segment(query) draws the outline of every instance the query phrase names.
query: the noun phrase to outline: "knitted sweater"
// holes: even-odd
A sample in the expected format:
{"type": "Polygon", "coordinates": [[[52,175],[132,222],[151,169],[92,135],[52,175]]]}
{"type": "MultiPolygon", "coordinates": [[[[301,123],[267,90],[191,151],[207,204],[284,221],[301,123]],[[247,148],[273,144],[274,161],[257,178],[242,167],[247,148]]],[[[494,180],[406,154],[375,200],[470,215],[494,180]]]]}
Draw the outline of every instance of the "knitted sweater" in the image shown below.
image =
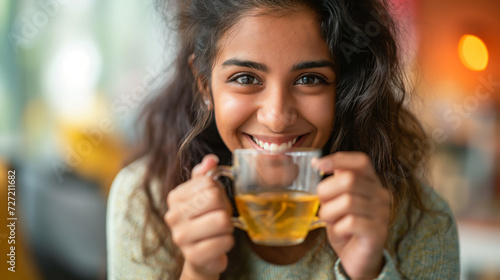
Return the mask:
{"type": "MultiPolygon", "coordinates": [[[[152,257],[155,262],[147,262],[142,259],[141,241],[147,226],[144,219],[148,203],[145,191],[140,188],[145,170],[145,161],[139,160],[126,167],[117,175],[111,189],[108,201],[107,218],[107,229],[108,275],[110,280],[119,279],[169,279],[163,272],[165,267],[174,264],[171,252],[166,249],[157,250],[152,257]]],[[[375,279],[459,279],[459,253],[457,231],[455,221],[447,203],[429,187],[424,187],[424,203],[430,209],[447,214],[425,214],[418,225],[400,243],[397,254],[384,251],[385,264],[381,274],[375,279]]],[[[227,270],[223,275],[228,279],[295,279],[299,280],[314,279],[349,279],[343,271],[341,263],[326,240],[324,229],[317,237],[312,248],[298,262],[287,265],[277,265],[265,261],[252,251],[242,231],[235,230],[235,242],[238,256],[230,258],[227,270]]],[[[387,248],[391,248],[408,225],[404,216],[398,218],[391,230],[387,248]]],[[[159,184],[153,184],[153,195],[154,203],[159,203],[166,198],[158,196],[159,184]]],[[[146,241],[153,245],[158,242],[150,232],[146,231],[146,241]]],[[[161,221],[149,219],[149,223],[158,223],[161,221]]]]}

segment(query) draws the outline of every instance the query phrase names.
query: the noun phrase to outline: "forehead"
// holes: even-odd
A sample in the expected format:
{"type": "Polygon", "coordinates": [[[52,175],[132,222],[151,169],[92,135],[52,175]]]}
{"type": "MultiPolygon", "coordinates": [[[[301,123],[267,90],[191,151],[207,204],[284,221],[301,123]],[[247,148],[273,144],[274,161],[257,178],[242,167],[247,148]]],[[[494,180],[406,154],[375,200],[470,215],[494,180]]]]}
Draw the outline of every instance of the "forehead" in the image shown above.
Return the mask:
{"type": "Polygon", "coordinates": [[[307,9],[285,13],[265,13],[253,11],[247,13],[220,38],[218,45],[218,53],[215,65],[219,64],[228,59],[236,57],[243,57],[247,59],[254,59],[257,61],[288,61],[292,58],[301,59],[317,59],[319,58],[331,60],[326,43],[322,37],[320,27],[317,18],[313,12],[307,9]]]}

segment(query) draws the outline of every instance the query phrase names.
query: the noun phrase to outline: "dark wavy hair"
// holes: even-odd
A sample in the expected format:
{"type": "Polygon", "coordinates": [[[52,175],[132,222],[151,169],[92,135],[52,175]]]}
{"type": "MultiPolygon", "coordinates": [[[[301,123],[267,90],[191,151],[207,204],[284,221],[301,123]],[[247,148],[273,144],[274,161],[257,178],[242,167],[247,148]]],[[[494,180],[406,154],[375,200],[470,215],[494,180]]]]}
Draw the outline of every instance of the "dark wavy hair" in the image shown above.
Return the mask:
{"type": "MultiPolygon", "coordinates": [[[[144,261],[152,260],[151,256],[158,250],[174,249],[177,262],[170,267],[157,263],[174,277],[179,275],[183,260],[179,251],[169,237],[170,233],[162,218],[166,210],[165,199],[169,191],[190,178],[190,169],[209,153],[216,153],[224,164],[230,163],[231,153],[224,144],[214,124],[213,114],[204,104],[201,89],[210,85],[211,71],[218,52],[218,41],[237,21],[256,8],[268,14],[284,14],[306,9],[312,11],[317,18],[321,32],[335,64],[336,86],[335,122],[330,140],[324,150],[327,154],[339,151],[361,151],[369,156],[382,183],[392,195],[392,209],[391,226],[396,218],[406,218],[408,223],[407,233],[412,227],[410,218],[414,210],[420,213],[427,211],[422,204],[420,171],[428,153],[420,143],[425,143],[426,136],[415,116],[403,105],[408,99],[409,91],[400,59],[400,50],[396,42],[397,26],[392,19],[389,4],[380,0],[216,0],[173,0],[158,2],[158,7],[168,23],[173,23],[177,32],[178,52],[175,63],[175,72],[164,89],[148,102],[143,111],[140,124],[144,131],[142,149],[137,158],[146,157],[147,167],[143,185],[150,201],[145,231],[151,232],[158,238],[156,243],[142,242],[144,261]],[[160,182],[161,204],[154,203],[151,187],[154,179],[160,182]],[[409,203],[407,211],[399,211],[403,198],[409,203]],[[397,217],[402,212],[406,212],[406,217],[397,217]]],[[[396,254],[400,239],[391,251],[396,254]]]]}

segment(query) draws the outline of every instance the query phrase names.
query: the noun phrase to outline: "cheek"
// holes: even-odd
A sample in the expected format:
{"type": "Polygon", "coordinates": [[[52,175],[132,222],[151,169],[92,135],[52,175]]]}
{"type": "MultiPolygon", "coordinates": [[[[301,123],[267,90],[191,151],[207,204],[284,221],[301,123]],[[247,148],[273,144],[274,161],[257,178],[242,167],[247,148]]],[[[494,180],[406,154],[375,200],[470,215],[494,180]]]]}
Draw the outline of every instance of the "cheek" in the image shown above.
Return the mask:
{"type": "Polygon", "coordinates": [[[319,126],[320,126],[325,129],[326,129],[328,134],[330,133],[334,123],[334,105],[330,105],[332,106],[325,106],[316,112],[316,116],[318,119],[319,126]]]}
{"type": "Polygon", "coordinates": [[[305,105],[306,109],[303,110],[307,116],[308,120],[316,127],[320,130],[326,130],[330,131],[333,126],[334,118],[334,102],[333,98],[322,98],[314,101],[305,105]]]}
{"type": "Polygon", "coordinates": [[[244,98],[237,98],[233,97],[229,94],[221,94],[214,96],[214,109],[215,113],[215,117],[219,131],[222,137],[230,135],[236,133],[237,129],[245,123],[251,116],[252,112],[251,105],[252,103],[244,98]]]}
{"type": "Polygon", "coordinates": [[[326,144],[327,141],[331,134],[334,122],[334,98],[320,98],[307,103],[303,104],[302,116],[312,125],[317,129],[317,144],[322,145],[326,144]]]}

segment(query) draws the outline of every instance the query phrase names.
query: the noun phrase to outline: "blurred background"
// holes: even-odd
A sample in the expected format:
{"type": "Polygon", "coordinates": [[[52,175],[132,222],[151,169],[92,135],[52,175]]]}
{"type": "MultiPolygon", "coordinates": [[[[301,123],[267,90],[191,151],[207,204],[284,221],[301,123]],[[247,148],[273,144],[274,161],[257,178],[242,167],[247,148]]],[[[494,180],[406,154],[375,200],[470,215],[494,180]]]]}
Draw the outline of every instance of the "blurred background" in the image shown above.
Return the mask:
{"type": "MultiPolygon", "coordinates": [[[[107,194],[111,183],[139,137],[134,122],[142,103],[162,83],[156,79],[172,57],[168,34],[154,7],[154,0],[108,1],[84,0],[0,0],[0,221],[9,224],[15,216],[16,273],[8,272],[11,229],[0,225],[0,279],[106,279],[105,216],[107,194]],[[7,210],[8,191],[14,190],[6,183],[9,170],[15,171],[15,213],[12,217],[7,210]]],[[[458,220],[460,237],[462,279],[500,279],[500,0],[393,0],[394,13],[405,30],[401,37],[405,50],[404,59],[409,73],[416,85],[416,96],[412,106],[431,137],[425,144],[433,153],[429,177],[434,187],[450,204],[458,220]]]]}

